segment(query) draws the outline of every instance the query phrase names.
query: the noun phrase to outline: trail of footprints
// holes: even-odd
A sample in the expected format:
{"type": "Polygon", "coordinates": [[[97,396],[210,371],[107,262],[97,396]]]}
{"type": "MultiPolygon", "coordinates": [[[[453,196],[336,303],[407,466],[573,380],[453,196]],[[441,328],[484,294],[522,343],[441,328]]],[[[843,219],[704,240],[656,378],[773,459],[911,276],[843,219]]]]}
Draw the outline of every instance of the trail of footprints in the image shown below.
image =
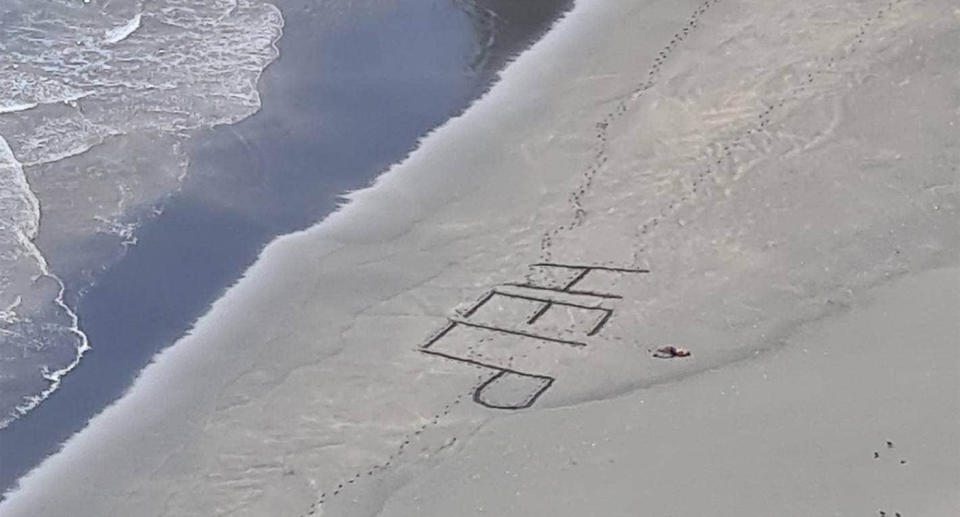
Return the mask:
{"type": "MultiPolygon", "coordinates": [[[[707,10],[720,0],[705,0],[690,17],[687,23],[658,54],[648,72],[646,79],[632,90],[628,98],[620,100],[614,110],[606,114],[601,121],[596,124],[597,129],[594,162],[583,174],[583,179],[579,187],[568,200],[575,210],[572,221],[545,234],[541,242],[541,255],[544,261],[548,261],[551,255],[550,251],[552,237],[563,231],[581,226],[586,214],[581,205],[581,201],[586,192],[592,185],[594,178],[607,162],[606,152],[609,126],[614,121],[622,117],[639,97],[654,85],[666,60],[679,43],[686,39],[690,32],[698,27],[700,19],[707,10]]],[[[396,450],[383,463],[373,465],[339,482],[334,488],[320,493],[318,497],[300,517],[314,516],[325,503],[365,477],[371,477],[380,472],[388,470],[421,434],[431,426],[437,424],[483,384],[486,380],[486,375],[482,374],[468,392],[462,393],[429,420],[404,437],[396,450]]],[[[474,353],[472,345],[467,353],[474,353]]]]}
{"type": "Polygon", "coordinates": [[[593,162],[582,174],[582,180],[578,187],[567,199],[573,209],[574,214],[571,220],[545,233],[540,241],[540,256],[542,261],[551,261],[553,238],[562,232],[572,230],[582,225],[587,214],[582,205],[582,200],[586,193],[592,186],[594,179],[608,161],[607,151],[609,127],[613,122],[622,117],[643,93],[655,85],[664,64],[674,50],[699,24],[700,20],[707,10],[721,0],[705,0],[689,18],[681,30],[674,34],[670,42],[659,51],[644,80],[632,89],[629,96],[619,101],[614,109],[606,114],[595,126],[596,130],[593,162]]]}
{"type": "MultiPolygon", "coordinates": [[[[306,512],[299,515],[299,517],[315,516],[322,506],[332,498],[340,495],[344,490],[365,478],[371,478],[378,473],[385,471],[392,467],[395,463],[428,428],[438,425],[443,418],[447,416],[486,381],[489,372],[482,368],[474,367],[482,372],[478,377],[476,383],[466,392],[460,394],[425,422],[403,437],[396,450],[382,463],[372,465],[339,482],[334,488],[320,493],[317,499],[311,504],[306,512]]],[[[456,437],[453,437],[451,443],[456,441],[456,437]]]]}
{"type": "MultiPolygon", "coordinates": [[[[903,0],[891,0],[862,23],[850,44],[846,46],[841,56],[829,58],[823,69],[807,73],[801,83],[793,88],[778,102],[768,106],[758,114],[756,123],[736,138],[719,146],[720,152],[692,181],[688,192],[670,203],[656,215],[637,228],[633,241],[637,246],[633,253],[633,264],[637,264],[644,249],[639,244],[647,233],[657,226],[681,205],[694,197],[709,177],[713,176],[717,168],[751,137],[764,132],[771,123],[773,114],[791,100],[798,98],[810,90],[818,76],[833,72],[839,62],[853,55],[862,45],[869,28],[903,0]]],[[[575,214],[570,221],[544,233],[540,243],[540,256],[545,262],[551,259],[554,238],[562,232],[573,230],[583,224],[587,214],[581,201],[591,187],[596,176],[603,168],[609,159],[607,154],[610,124],[623,116],[643,93],[655,85],[663,66],[673,51],[699,24],[700,19],[718,0],[706,0],[690,17],[687,23],[658,54],[648,72],[646,80],[635,87],[628,98],[621,101],[596,124],[596,140],[593,163],[583,172],[581,184],[567,198],[575,214]]]]}
{"type": "MultiPolygon", "coordinates": [[[[540,248],[542,261],[551,260],[553,238],[562,232],[572,230],[582,225],[587,215],[581,203],[597,175],[607,163],[608,132],[611,124],[625,115],[635,102],[648,90],[656,84],[663,66],[673,51],[698,26],[700,20],[707,10],[721,0],[705,0],[689,18],[685,26],[673,36],[669,43],[660,50],[649,70],[646,79],[633,88],[629,96],[619,101],[614,109],[606,114],[596,125],[596,140],[593,163],[582,174],[583,179],[577,189],[569,196],[568,201],[575,211],[571,220],[545,233],[541,239],[540,248]]],[[[681,204],[691,199],[706,180],[715,172],[714,166],[720,165],[748,138],[757,133],[763,132],[770,123],[772,114],[788,102],[804,94],[814,83],[817,76],[834,71],[836,64],[854,54],[862,43],[870,26],[903,0],[890,0],[887,4],[864,22],[855,36],[855,41],[846,48],[842,56],[829,58],[825,69],[808,73],[800,84],[795,87],[783,99],[760,112],[754,126],[720,147],[721,153],[695,177],[688,192],[682,195],[637,229],[634,241],[638,242],[651,230],[657,226],[681,204]]],[[[388,470],[422,433],[448,415],[486,381],[486,375],[481,374],[470,390],[459,395],[430,419],[405,436],[395,451],[382,463],[373,465],[339,482],[333,489],[320,493],[317,499],[301,517],[314,516],[328,500],[339,495],[348,487],[355,484],[365,477],[371,477],[380,472],[388,470]]],[[[634,253],[634,263],[638,261],[643,248],[639,247],[634,253]]],[[[880,511],[881,517],[886,517],[886,512],[880,511]]]]}
{"type": "Polygon", "coordinates": [[[771,116],[789,101],[794,100],[806,93],[812,87],[819,76],[834,72],[838,63],[852,56],[862,44],[868,29],[886,13],[904,0],[890,0],[872,16],[866,19],[860,26],[852,41],[844,47],[840,56],[828,58],[824,68],[807,73],[799,84],[791,89],[788,94],[774,104],[768,106],[758,114],[756,124],[725,144],[713,143],[720,147],[720,153],[708,163],[700,173],[695,176],[688,191],[671,202],[656,215],[638,227],[634,235],[635,248],[632,259],[634,264],[639,263],[644,249],[642,245],[643,237],[662,222],[682,204],[692,199],[710,176],[714,176],[725,160],[731,157],[736,149],[743,146],[746,140],[756,134],[764,132],[771,122],[771,116]]]}
{"type": "MultiPolygon", "coordinates": [[[[882,455],[877,449],[873,453],[873,459],[876,461],[884,461],[885,458],[881,456],[886,456],[894,449],[894,443],[890,440],[886,440],[885,443],[886,452],[882,455]]],[[[879,509],[878,512],[879,517],[905,517],[900,511],[890,511],[883,509],[879,509]]],[[[897,465],[903,466],[907,465],[908,461],[901,457],[897,461],[897,465]]]]}

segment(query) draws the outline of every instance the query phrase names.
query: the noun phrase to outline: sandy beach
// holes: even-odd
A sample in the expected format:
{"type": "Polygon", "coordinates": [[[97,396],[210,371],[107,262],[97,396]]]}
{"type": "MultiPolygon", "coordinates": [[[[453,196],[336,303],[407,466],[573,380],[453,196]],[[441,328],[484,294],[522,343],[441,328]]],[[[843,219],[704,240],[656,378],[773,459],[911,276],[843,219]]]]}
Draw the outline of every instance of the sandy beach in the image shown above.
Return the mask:
{"type": "Polygon", "coordinates": [[[960,174],[960,10],[950,0],[833,2],[580,0],[570,13],[505,71],[500,82],[468,111],[430,134],[413,153],[319,225],[275,241],[186,337],[157,356],[128,393],[23,480],[0,508],[6,516],[603,515],[950,515],[960,507],[960,389],[960,228],[957,224],[960,174]],[[658,360],[650,352],[666,344],[688,348],[691,357],[658,360]]]}
{"type": "MultiPolygon", "coordinates": [[[[60,382],[47,398],[8,427],[0,420],[0,494],[14,488],[17,479],[41,462],[108,405],[122,396],[153,356],[179,339],[243,273],[272,239],[311,226],[338,207],[342,192],[367,186],[391,163],[402,161],[421,136],[462,111],[488,89],[507,60],[533,44],[570,5],[568,0],[525,0],[521,5],[497,0],[405,0],[386,3],[381,0],[264,1],[241,10],[191,0],[191,7],[205,9],[206,40],[251,38],[272,51],[272,61],[261,77],[232,81],[253,91],[229,98],[253,102],[227,122],[165,137],[127,132],[70,158],[24,168],[41,208],[35,215],[27,203],[3,204],[2,217],[21,212],[42,223],[35,239],[39,256],[48,263],[54,288],[62,281],[64,304],[81,322],[78,334],[58,335],[55,322],[72,329],[71,314],[45,314],[26,294],[29,286],[44,287],[29,270],[14,274],[6,258],[0,265],[0,414],[42,381],[41,367],[58,372],[60,382]],[[219,15],[246,20],[251,30],[233,30],[219,15]],[[91,352],[75,362],[77,337],[86,341],[91,352]],[[273,15],[260,19],[244,14],[256,5],[273,15]],[[158,175],[171,179],[144,191],[144,183],[158,175]],[[272,28],[275,40],[255,38],[257,32],[272,28]]],[[[163,1],[145,7],[142,27],[121,43],[123,54],[147,60],[168,33],[160,20],[184,11],[165,9],[163,1]]],[[[120,122],[157,128],[144,118],[190,113],[199,125],[209,120],[200,109],[149,108],[125,95],[103,92],[89,95],[107,107],[121,105],[133,120],[120,122]]],[[[56,132],[57,122],[28,109],[16,124],[30,133],[56,132]]],[[[78,12],[98,21],[98,11],[123,7],[118,0],[77,6],[62,17],[76,26],[78,12]]],[[[212,42],[205,51],[183,44],[198,56],[189,61],[213,68],[225,55],[212,42]]],[[[15,143],[26,140],[0,116],[0,132],[15,143]]],[[[34,40],[15,33],[0,40],[15,50],[34,40]]],[[[190,94],[138,87],[135,92],[163,92],[175,102],[186,102],[190,94]]],[[[208,103],[220,98],[209,86],[190,86],[208,103]]],[[[233,56],[255,59],[236,42],[224,44],[233,56]]],[[[188,69],[175,78],[190,84],[197,79],[188,69]]],[[[89,68],[94,79],[116,68],[89,68]]],[[[245,67],[222,66],[236,76],[245,74],[245,67]]],[[[33,3],[25,12],[44,13],[44,7],[33,3]]],[[[133,66],[131,74],[148,76],[143,67],[133,66]]],[[[181,30],[182,37],[197,37],[197,31],[181,30]]],[[[32,59],[59,54],[30,52],[32,59]]],[[[5,56],[23,65],[23,56],[5,56]]],[[[48,37],[64,37],[56,29],[48,37]]]]}

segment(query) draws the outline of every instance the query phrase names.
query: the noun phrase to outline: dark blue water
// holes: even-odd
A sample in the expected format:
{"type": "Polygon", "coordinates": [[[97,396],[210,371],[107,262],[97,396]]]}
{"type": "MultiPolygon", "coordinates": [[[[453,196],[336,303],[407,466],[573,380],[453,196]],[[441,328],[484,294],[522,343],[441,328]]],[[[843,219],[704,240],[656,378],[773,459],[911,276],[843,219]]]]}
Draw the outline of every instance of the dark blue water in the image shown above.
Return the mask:
{"type": "Polygon", "coordinates": [[[185,333],[256,258],[262,248],[275,237],[314,224],[335,208],[339,193],[367,185],[379,172],[411,152],[420,136],[461,111],[490,85],[496,73],[510,57],[537,39],[573,0],[386,0],[375,10],[346,14],[344,23],[329,23],[311,0],[283,0],[276,2],[285,15],[284,35],[279,42],[280,58],[267,69],[260,81],[262,111],[234,125],[218,127],[191,140],[191,163],[185,187],[164,203],[163,212],[139,230],[137,244],[100,276],[77,302],[81,325],[94,347],[54,394],[38,408],[0,432],[0,490],[6,490],[109,403],[119,397],[153,356],[185,333]]]}

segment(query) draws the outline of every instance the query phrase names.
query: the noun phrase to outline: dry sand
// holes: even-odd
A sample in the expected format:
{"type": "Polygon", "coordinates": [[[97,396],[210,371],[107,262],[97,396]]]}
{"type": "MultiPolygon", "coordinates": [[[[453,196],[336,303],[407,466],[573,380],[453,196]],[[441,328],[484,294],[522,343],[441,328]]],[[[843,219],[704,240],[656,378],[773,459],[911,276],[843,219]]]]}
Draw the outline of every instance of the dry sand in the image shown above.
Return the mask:
{"type": "Polygon", "coordinates": [[[958,396],[960,286],[958,209],[960,150],[960,10],[949,0],[858,1],[582,1],[565,20],[507,70],[501,83],[469,111],[428,137],[419,150],[323,224],[277,241],[185,339],[158,357],[128,394],[29,476],[0,508],[5,516],[302,515],[771,515],[948,515],[960,506],[954,487],[960,483],[958,396]],[[470,398],[497,370],[419,353],[425,342],[436,352],[539,377],[505,376],[480,393],[488,405],[531,405],[522,412],[488,409],[470,398]],[[583,270],[530,265],[542,262],[650,270],[647,274],[594,269],[561,292],[583,270]],[[666,343],[686,346],[692,358],[651,359],[648,350],[666,343]],[[531,296],[572,304],[545,307],[531,296]],[[441,336],[448,317],[462,322],[441,336]]]}
{"type": "Polygon", "coordinates": [[[445,462],[396,493],[381,516],[388,517],[433,515],[570,516],[703,515],[859,515],[950,516],[960,508],[960,449],[957,445],[960,411],[957,380],[960,291],[956,285],[959,269],[953,267],[908,277],[859,297],[852,309],[790,336],[780,350],[731,366],[612,399],[560,409],[528,413],[491,422],[445,462]]]}

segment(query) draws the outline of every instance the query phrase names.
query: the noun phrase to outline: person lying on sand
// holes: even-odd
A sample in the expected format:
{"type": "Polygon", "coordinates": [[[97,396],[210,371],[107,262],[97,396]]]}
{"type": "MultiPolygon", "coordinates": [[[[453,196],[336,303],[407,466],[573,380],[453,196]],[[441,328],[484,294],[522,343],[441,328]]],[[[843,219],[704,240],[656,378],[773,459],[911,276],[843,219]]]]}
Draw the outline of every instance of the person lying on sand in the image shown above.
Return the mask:
{"type": "Polygon", "coordinates": [[[658,347],[654,353],[653,351],[653,356],[657,358],[666,358],[687,357],[691,355],[690,351],[684,348],[678,347],[671,345],[658,347]]]}

